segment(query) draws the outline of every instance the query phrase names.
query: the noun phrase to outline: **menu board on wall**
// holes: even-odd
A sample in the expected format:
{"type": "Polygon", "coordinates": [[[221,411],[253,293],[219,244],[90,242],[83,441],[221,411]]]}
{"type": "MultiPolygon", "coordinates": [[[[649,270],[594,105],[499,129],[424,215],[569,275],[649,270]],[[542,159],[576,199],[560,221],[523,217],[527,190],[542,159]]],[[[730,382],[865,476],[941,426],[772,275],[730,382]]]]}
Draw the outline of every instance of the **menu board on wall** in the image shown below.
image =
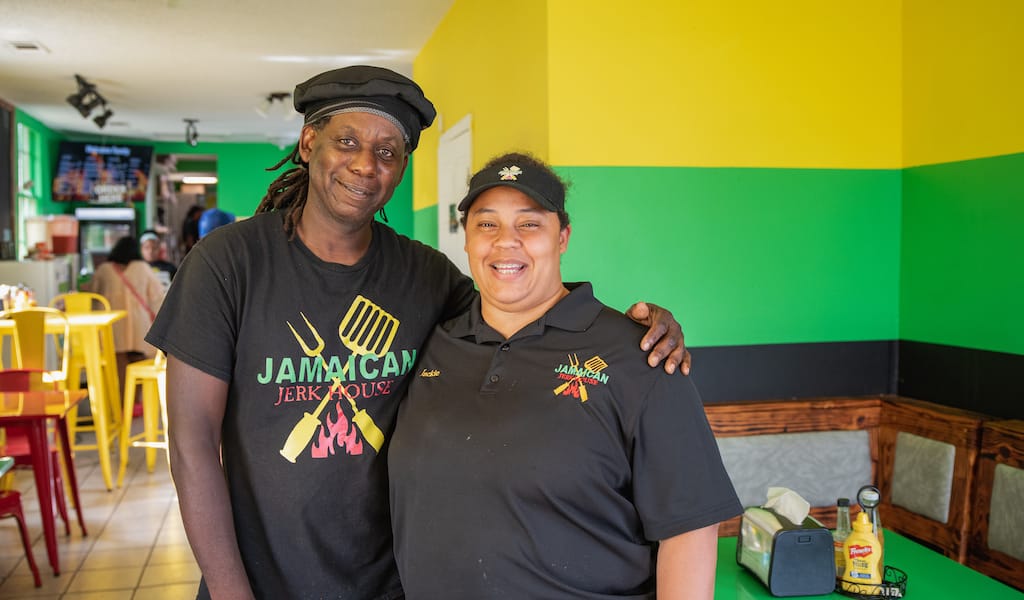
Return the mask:
{"type": "Polygon", "coordinates": [[[153,154],[153,146],[117,145],[62,141],[59,148],[53,184],[53,201],[80,201],[101,204],[110,204],[143,201],[146,195],[153,154]]]}

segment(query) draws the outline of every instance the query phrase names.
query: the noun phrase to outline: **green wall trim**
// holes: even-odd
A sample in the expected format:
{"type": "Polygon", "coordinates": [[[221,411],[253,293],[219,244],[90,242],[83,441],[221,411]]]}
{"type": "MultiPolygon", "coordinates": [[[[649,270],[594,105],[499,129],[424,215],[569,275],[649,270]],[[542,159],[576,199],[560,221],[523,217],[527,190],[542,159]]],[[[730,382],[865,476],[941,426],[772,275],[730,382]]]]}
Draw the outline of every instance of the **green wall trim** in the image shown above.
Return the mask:
{"type": "Polygon", "coordinates": [[[903,189],[903,245],[901,263],[900,338],[908,340],[1024,355],[1024,165],[1024,152],[1009,155],[905,169],[903,189]]]}
{"type": "Polygon", "coordinates": [[[608,167],[562,167],[557,170],[571,182],[567,207],[574,225],[568,251],[563,258],[563,276],[568,280],[593,280],[598,297],[621,311],[637,300],[649,300],[670,308],[684,324],[688,343],[698,346],[809,342],[889,340],[898,334],[900,202],[900,170],[878,170],[608,167]]]}

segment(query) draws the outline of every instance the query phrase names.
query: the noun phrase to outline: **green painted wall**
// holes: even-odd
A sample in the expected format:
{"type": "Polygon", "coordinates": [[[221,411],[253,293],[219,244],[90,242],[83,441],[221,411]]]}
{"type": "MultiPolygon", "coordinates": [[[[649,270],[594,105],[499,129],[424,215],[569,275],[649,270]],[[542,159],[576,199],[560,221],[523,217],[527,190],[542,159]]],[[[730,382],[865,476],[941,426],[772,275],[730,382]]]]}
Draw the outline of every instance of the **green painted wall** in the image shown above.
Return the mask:
{"type": "Polygon", "coordinates": [[[439,247],[438,246],[437,203],[420,210],[418,210],[413,213],[414,230],[415,236],[411,236],[418,240],[435,248],[439,247]]]}
{"type": "Polygon", "coordinates": [[[411,158],[402,180],[385,208],[388,219],[388,224],[399,233],[411,238],[414,236],[415,227],[412,208],[413,168],[413,159],[411,158]]]}
{"type": "MultiPolygon", "coordinates": [[[[34,189],[39,214],[59,214],[72,212],[74,204],[53,202],[51,186],[53,168],[59,142],[63,139],[70,139],[111,143],[152,144],[156,154],[175,154],[180,156],[180,164],[187,167],[189,163],[188,155],[215,155],[218,183],[216,187],[217,203],[219,207],[240,217],[251,216],[266,192],[269,185],[287,166],[275,171],[265,170],[281,160],[292,148],[282,149],[273,144],[265,143],[240,144],[207,142],[192,147],[182,142],[171,142],[105,138],[100,136],[64,136],[50,129],[30,115],[16,109],[16,122],[31,128],[39,142],[39,174],[35,179],[37,183],[34,189]]],[[[414,229],[412,210],[412,162],[387,209],[390,224],[398,231],[411,237],[414,229]]],[[[137,208],[140,223],[144,222],[143,208],[140,204],[137,208]]]]}
{"type": "MultiPolygon", "coordinates": [[[[562,269],[565,280],[591,280],[600,299],[621,311],[640,298],[671,308],[685,322],[687,343],[694,346],[880,340],[897,339],[899,332],[901,170],[873,170],[614,167],[558,167],[559,173],[571,183],[567,204],[573,229],[562,269]]],[[[436,206],[415,212],[418,239],[436,246],[436,206]]]]}
{"type": "Polygon", "coordinates": [[[900,337],[909,340],[1020,354],[1024,354],[1024,187],[1021,176],[1024,171],[1024,153],[911,168],[904,171],[903,198],[903,244],[901,266],[900,337]]]}
{"type": "Polygon", "coordinates": [[[157,154],[179,154],[179,170],[186,170],[180,163],[188,163],[188,154],[216,155],[216,168],[218,179],[216,190],[218,207],[241,217],[252,215],[270,184],[282,171],[267,171],[266,169],[277,163],[291,148],[281,149],[275,145],[267,143],[238,144],[234,143],[200,143],[196,148],[183,143],[158,142],[135,142],[153,144],[157,154]]]}
{"type": "Polygon", "coordinates": [[[620,310],[632,302],[642,298],[667,306],[685,319],[687,342],[695,346],[896,339],[898,331],[900,172],[896,170],[758,169],[725,168],[565,167],[558,169],[571,183],[567,205],[574,226],[568,251],[563,258],[563,274],[567,280],[593,280],[598,297],[620,310]]]}

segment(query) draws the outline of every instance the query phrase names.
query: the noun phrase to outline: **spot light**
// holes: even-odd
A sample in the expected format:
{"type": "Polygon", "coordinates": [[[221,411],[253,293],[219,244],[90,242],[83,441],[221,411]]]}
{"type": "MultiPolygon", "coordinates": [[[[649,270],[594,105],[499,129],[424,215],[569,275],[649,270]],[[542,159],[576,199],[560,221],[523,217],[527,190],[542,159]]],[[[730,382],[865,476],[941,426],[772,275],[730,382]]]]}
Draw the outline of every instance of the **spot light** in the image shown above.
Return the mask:
{"type": "Polygon", "coordinates": [[[196,126],[198,119],[189,119],[187,118],[182,120],[186,123],[185,138],[185,142],[190,146],[195,147],[198,143],[198,132],[196,126]]]}
{"type": "Polygon", "coordinates": [[[83,118],[88,118],[93,109],[102,102],[101,98],[93,91],[89,91],[84,94],[79,94],[68,96],[68,102],[77,109],[83,118]]]}
{"type": "Polygon", "coordinates": [[[97,127],[101,129],[104,128],[108,120],[113,116],[113,112],[104,104],[104,110],[103,114],[96,116],[93,120],[97,127]]]}

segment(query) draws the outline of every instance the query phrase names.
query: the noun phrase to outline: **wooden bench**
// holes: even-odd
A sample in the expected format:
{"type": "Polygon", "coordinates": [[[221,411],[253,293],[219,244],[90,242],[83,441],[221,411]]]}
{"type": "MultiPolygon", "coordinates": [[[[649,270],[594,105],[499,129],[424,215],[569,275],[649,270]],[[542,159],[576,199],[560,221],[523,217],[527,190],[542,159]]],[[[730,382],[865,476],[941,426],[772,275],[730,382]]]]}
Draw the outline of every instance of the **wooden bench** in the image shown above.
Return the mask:
{"type": "Polygon", "coordinates": [[[961,563],[965,562],[971,497],[982,424],[987,417],[981,414],[917,400],[893,396],[885,398],[882,407],[882,418],[879,436],[879,473],[882,524],[928,545],[961,563]]]}
{"type": "MultiPolygon", "coordinates": [[[[745,505],[758,505],[764,502],[767,484],[789,487],[807,498],[808,492],[788,482],[800,479],[806,481],[808,468],[824,479],[831,477],[850,482],[843,489],[834,488],[817,502],[812,501],[811,515],[828,527],[835,526],[835,502],[841,496],[853,497],[859,487],[876,479],[878,459],[876,448],[882,401],[879,396],[717,403],[706,404],[705,411],[710,425],[719,442],[726,465],[739,491],[744,485],[736,471],[737,460],[761,477],[759,496],[755,501],[749,492],[740,496],[745,505]],[[825,432],[865,432],[863,439],[841,439],[843,445],[863,446],[864,460],[869,466],[861,470],[860,481],[852,481],[846,476],[844,456],[835,457],[826,464],[811,464],[818,456],[804,450],[803,446],[815,443],[816,439],[805,435],[825,432]],[[765,456],[756,445],[747,449],[744,456],[730,456],[730,452],[741,450],[730,444],[739,438],[749,438],[753,442],[772,446],[776,454],[765,456]]],[[[737,535],[739,528],[739,517],[722,523],[718,533],[723,536],[737,535]]]]}
{"type": "Polygon", "coordinates": [[[988,421],[982,427],[981,443],[973,492],[967,559],[968,566],[1020,589],[1024,589],[1024,551],[1019,540],[1024,533],[1024,500],[1020,491],[1024,468],[1024,421],[1020,420],[988,421]],[[999,475],[1000,481],[997,489],[997,470],[1003,470],[999,475]],[[995,535],[991,537],[994,516],[995,535]],[[993,516],[993,506],[997,512],[993,516]]]}
{"type": "MultiPolygon", "coordinates": [[[[815,434],[863,432],[871,464],[867,480],[876,484],[882,494],[880,509],[883,527],[899,532],[981,572],[1024,590],[1024,506],[1024,420],[999,420],[977,413],[899,396],[877,396],[707,403],[704,408],[737,491],[756,479],[757,499],[749,488],[740,497],[746,506],[763,504],[768,485],[790,487],[802,495],[808,492],[786,483],[812,473],[812,477],[847,476],[842,460],[829,457],[830,463],[784,449],[799,448],[815,434]],[[784,451],[768,456],[761,453],[761,442],[784,451]],[[992,536],[993,505],[999,530],[992,536]],[[738,464],[754,474],[736,473],[738,464]],[[1005,528],[1021,532],[1003,536],[1005,528]]],[[[857,510],[854,485],[851,492],[830,495],[812,503],[811,515],[831,529],[835,526],[835,499],[849,496],[854,514],[857,510]]],[[[718,535],[731,536],[738,534],[739,517],[721,524],[718,535]]]]}

